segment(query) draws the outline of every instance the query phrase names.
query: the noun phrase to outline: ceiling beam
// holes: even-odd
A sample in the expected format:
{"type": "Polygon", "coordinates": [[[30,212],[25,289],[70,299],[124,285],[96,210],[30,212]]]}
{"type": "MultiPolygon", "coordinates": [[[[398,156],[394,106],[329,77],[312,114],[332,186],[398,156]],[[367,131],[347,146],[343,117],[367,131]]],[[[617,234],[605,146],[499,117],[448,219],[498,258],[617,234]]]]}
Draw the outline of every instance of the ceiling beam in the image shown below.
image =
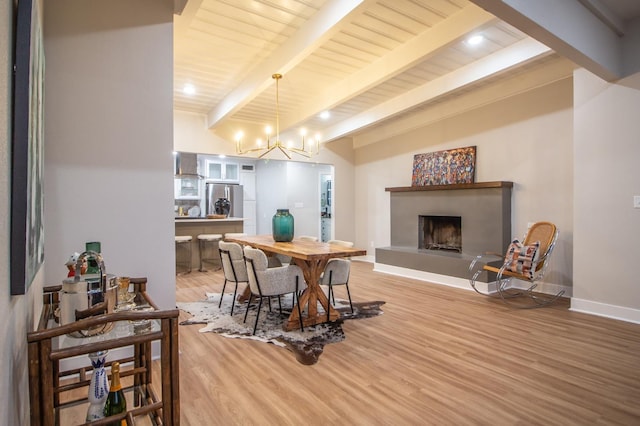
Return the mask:
{"type": "Polygon", "coordinates": [[[563,56],[607,81],[613,81],[622,77],[622,49],[620,40],[616,33],[607,25],[581,4],[579,0],[470,0],[479,6],[548,46],[563,56]]]}
{"type": "Polygon", "coordinates": [[[187,0],[175,0],[173,1],[174,9],[174,14],[178,15],[182,14],[187,2],[187,0]]]}
{"type": "Polygon", "coordinates": [[[207,115],[207,127],[212,128],[253,100],[263,91],[272,84],[271,74],[276,73],[285,74],[301,62],[317,48],[329,39],[352,20],[353,16],[364,12],[366,4],[374,0],[328,0],[326,4],[290,38],[261,63],[256,65],[246,78],[214,108],[207,115]]]}
{"type": "MultiPolygon", "coordinates": [[[[181,12],[174,17],[174,40],[183,40],[187,38],[187,32],[197,12],[201,7],[203,0],[188,0],[184,5],[180,11],[181,12]]],[[[174,0],[177,2],[180,0],[174,0]]]]}
{"type": "Polygon", "coordinates": [[[625,25],[624,21],[612,12],[599,0],[577,0],[582,4],[597,17],[610,28],[619,36],[624,36],[625,32],[625,25]]]}
{"type": "Polygon", "coordinates": [[[355,149],[389,139],[469,111],[564,79],[572,79],[575,64],[567,59],[558,56],[550,61],[545,60],[525,72],[500,78],[490,84],[481,86],[458,96],[454,96],[444,102],[440,102],[432,107],[417,109],[415,113],[410,113],[358,133],[353,138],[353,148],[355,149]]]}
{"type": "Polygon", "coordinates": [[[281,129],[287,129],[295,126],[324,110],[328,110],[357,96],[435,55],[442,50],[467,36],[470,32],[478,30],[498,20],[493,15],[474,5],[470,5],[442,22],[425,31],[370,65],[351,75],[333,86],[324,88],[321,94],[305,102],[301,107],[290,113],[281,117],[281,129]]]}
{"type": "Polygon", "coordinates": [[[339,123],[323,131],[323,139],[327,142],[341,138],[393,117],[406,111],[472,84],[551,53],[548,47],[532,39],[525,39],[510,46],[429,82],[406,93],[391,99],[339,123]]]}

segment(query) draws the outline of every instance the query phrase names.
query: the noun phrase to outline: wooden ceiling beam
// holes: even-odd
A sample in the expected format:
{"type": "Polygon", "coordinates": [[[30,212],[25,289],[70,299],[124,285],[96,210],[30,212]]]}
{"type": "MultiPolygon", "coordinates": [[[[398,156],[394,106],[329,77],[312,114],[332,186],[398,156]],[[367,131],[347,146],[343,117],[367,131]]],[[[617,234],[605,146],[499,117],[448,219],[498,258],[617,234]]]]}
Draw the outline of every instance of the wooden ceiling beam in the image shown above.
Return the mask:
{"type": "Polygon", "coordinates": [[[548,46],[563,56],[608,81],[615,81],[623,76],[622,44],[617,34],[577,0],[540,0],[534,1],[512,0],[470,0],[499,18],[548,46]]]}
{"type": "Polygon", "coordinates": [[[363,13],[367,4],[374,0],[330,0],[289,39],[261,63],[256,65],[240,85],[231,92],[207,114],[207,126],[212,129],[223,120],[229,117],[253,100],[268,87],[274,83],[270,75],[276,73],[285,74],[301,62],[319,46],[325,42],[344,26],[348,24],[356,14],[363,13]]]}
{"type": "Polygon", "coordinates": [[[325,130],[323,134],[323,140],[327,142],[351,135],[355,132],[376,124],[428,102],[454,92],[459,89],[526,63],[533,60],[552,53],[551,49],[533,39],[525,39],[499,51],[460,68],[401,95],[341,122],[325,130]]]}
{"type": "Polygon", "coordinates": [[[390,53],[338,83],[330,87],[326,87],[319,96],[305,102],[302,107],[287,115],[281,117],[281,129],[291,128],[299,124],[323,111],[328,110],[353,98],[418,64],[464,38],[470,33],[481,29],[497,21],[496,17],[474,5],[469,5],[464,9],[419,35],[390,53]]]}
{"type": "Polygon", "coordinates": [[[427,104],[424,108],[416,109],[415,113],[411,112],[360,132],[353,136],[352,147],[356,149],[401,135],[409,132],[486,105],[565,79],[572,78],[575,65],[570,61],[559,56],[549,61],[544,60],[539,65],[535,65],[527,72],[513,76],[507,75],[490,84],[481,86],[458,96],[454,96],[431,107],[427,104]]]}

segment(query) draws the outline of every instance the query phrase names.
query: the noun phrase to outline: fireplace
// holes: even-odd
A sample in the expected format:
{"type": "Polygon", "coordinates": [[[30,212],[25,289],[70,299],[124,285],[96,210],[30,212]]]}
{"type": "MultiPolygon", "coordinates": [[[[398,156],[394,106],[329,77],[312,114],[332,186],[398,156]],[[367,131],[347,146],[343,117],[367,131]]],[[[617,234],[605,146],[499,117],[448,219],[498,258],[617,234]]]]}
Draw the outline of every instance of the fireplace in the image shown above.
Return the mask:
{"type": "Polygon", "coordinates": [[[430,250],[442,250],[460,253],[462,252],[462,221],[460,216],[433,216],[421,215],[417,217],[419,221],[418,232],[418,248],[430,250]]]}
{"type": "MultiPolygon", "coordinates": [[[[428,280],[447,280],[439,276],[462,278],[467,288],[469,275],[469,265],[476,255],[487,252],[504,253],[512,239],[511,222],[511,198],[512,182],[483,182],[471,184],[385,188],[390,194],[390,246],[376,248],[376,270],[399,274],[425,273],[430,274],[428,280]],[[423,248],[425,235],[417,229],[424,230],[424,225],[420,226],[418,217],[429,215],[439,217],[456,216],[460,218],[460,242],[464,241],[464,247],[455,251],[439,249],[431,250],[423,248]]],[[[495,281],[495,275],[483,274],[479,279],[483,282],[495,281]]]]}

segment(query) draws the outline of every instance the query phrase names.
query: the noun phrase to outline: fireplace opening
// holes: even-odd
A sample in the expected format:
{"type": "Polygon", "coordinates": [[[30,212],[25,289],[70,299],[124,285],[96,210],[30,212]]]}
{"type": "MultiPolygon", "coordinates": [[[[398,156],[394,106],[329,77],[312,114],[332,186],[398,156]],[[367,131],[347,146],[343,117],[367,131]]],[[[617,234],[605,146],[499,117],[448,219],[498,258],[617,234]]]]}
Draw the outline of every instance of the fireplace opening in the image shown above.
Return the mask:
{"type": "Polygon", "coordinates": [[[419,249],[438,250],[443,250],[461,253],[462,249],[461,217],[457,216],[431,216],[419,215],[419,229],[418,234],[419,249]]]}

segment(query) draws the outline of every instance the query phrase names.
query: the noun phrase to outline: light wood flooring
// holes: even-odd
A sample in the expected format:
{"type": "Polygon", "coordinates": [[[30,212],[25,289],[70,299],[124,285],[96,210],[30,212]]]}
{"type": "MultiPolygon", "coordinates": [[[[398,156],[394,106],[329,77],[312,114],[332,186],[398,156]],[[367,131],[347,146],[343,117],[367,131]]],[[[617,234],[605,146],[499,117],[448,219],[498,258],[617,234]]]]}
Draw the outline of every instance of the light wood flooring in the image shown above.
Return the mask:
{"type": "MultiPolygon", "coordinates": [[[[384,314],[376,318],[348,321],[343,326],[347,337],[343,342],[327,345],[317,364],[310,366],[300,365],[288,350],[260,342],[228,338],[212,333],[199,333],[200,325],[180,326],[180,370],[181,420],[183,426],[210,425],[304,425],[337,424],[368,425],[640,425],[640,325],[568,311],[567,299],[545,309],[515,310],[494,299],[484,297],[472,292],[374,272],[370,263],[353,262],[350,286],[355,301],[385,300],[384,314]]],[[[221,291],[223,279],[221,272],[193,273],[177,277],[177,301],[203,300],[204,293],[221,291]]],[[[337,297],[345,297],[344,289],[337,289],[337,297]]],[[[181,320],[189,316],[181,312],[181,320]]]]}

